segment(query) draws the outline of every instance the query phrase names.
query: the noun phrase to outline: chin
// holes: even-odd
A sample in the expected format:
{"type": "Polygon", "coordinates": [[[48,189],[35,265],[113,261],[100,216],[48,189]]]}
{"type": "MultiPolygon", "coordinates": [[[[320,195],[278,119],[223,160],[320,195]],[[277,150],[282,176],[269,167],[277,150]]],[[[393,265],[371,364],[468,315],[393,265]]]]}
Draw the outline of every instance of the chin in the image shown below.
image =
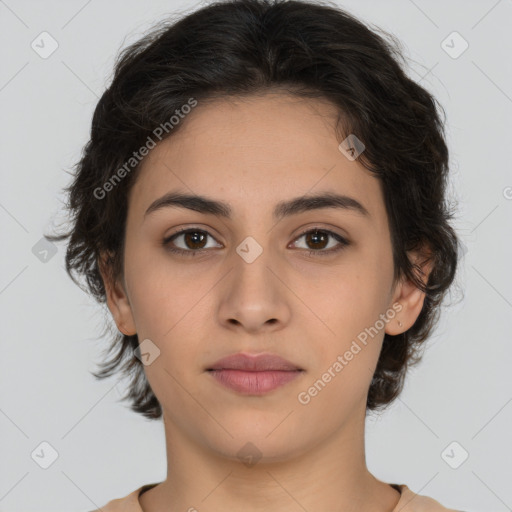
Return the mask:
{"type": "Polygon", "coordinates": [[[266,429],[264,433],[256,429],[248,427],[241,432],[230,430],[233,437],[223,436],[222,439],[210,439],[206,442],[210,449],[222,457],[229,460],[242,463],[245,467],[252,467],[255,465],[269,464],[285,462],[298,456],[302,453],[308,450],[309,443],[306,442],[302,443],[300,438],[294,437],[293,439],[288,433],[280,434],[276,431],[268,435],[276,426],[275,424],[272,428],[266,429]]]}

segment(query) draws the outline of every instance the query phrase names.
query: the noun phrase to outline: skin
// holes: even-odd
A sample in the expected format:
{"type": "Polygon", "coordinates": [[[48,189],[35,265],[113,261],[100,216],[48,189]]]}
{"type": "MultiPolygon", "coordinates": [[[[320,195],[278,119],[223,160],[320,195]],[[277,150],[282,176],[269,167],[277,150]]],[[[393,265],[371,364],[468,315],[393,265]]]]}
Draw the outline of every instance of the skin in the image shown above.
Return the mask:
{"type": "Polygon", "coordinates": [[[124,277],[113,284],[103,271],[108,306],[121,332],[138,335],[139,341],[149,339],[160,349],[160,356],[144,369],[151,386],[163,408],[168,467],[167,479],[138,498],[144,512],[161,510],[218,512],[227,510],[296,512],[329,510],[391,512],[401,497],[395,489],[374,477],[366,468],[364,438],[366,398],[385,332],[395,335],[411,327],[421,311],[425,295],[408,280],[393,281],[392,247],[381,185],[357,160],[351,161],[339,151],[334,129],[335,109],[322,100],[304,100],[280,92],[200,104],[183,121],[179,131],[150,151],[130,192],[126,234],[124,277]],[[239,352],[273,352],[305,369],[297,379],[263,396],[244,396],[222,386],[204,369],[222,357],[239,352]],[[283,200],[330,190],[356,198],[370,213],[369,219],[351,210],[326,209],[307,211],[276,222],[271,216],[275,204],[283,200]],[[306,406],[298,402],[297,395],[314,384],[359,335],[395,304],[403,308],[306,406]],[[151,202],[174,189],[227,202],[234,212],[231,221],[181,208],[165,208],[143,216],[151,202]],[[191,251],[203,246],[203,255],[182,256],[169,253],[161,241],[181,227],[202,229],[211,235],[201,244],[182,235],[173,241],[176,247],[191,251]],[[309,255],[309,250],[327,250],[340,244],[330,237],[323,244],[300,234],[304,228],[326,228],[346,238],[351,244],[328,256],[309,255]],[[264,252],[249,264],[235,250],[248,235],[255,239],[264,252]],[[257,447],[262,459],[248,468],[236,453],[249,442],[257,447]]]}

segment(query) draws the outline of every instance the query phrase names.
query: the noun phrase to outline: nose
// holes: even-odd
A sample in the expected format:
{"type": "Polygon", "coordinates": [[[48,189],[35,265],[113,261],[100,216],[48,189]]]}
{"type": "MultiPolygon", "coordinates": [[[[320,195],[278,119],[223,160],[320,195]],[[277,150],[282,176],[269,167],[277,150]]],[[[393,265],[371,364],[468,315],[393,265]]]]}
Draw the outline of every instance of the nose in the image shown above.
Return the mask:
{"type": "Polygon", "coordinates": [[[250,262],[242,257],[236,256],[233,262],[234,266],[227,276],[222,288],[219,310],[219,319],[226,327],[239,329],[253,333],[263,330],[274,330],[283,328],[289,322],[291,315],[289,300],[291,293],[286,284],[285,272],[275,263],[273,265],[268,253],[263,251],[257,258],[250,262]]]}

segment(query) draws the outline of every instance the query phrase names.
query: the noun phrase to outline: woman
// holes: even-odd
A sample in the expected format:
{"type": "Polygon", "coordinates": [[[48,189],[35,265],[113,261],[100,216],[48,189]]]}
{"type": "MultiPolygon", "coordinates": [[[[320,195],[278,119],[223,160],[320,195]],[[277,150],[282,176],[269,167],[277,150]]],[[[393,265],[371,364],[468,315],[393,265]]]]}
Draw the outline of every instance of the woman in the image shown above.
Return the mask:
{"type": "Polygon", "coordinates": [[[120,370],[131,377],[129,397],[133,411],[164,421],[168,469],[166,481],[145,485],[101,508],[105,511],[155,512],[160,510],[327,511],[407,512],[448,510],[432,499],[412,492],[407,486],[383,482],[370,474],[365,463],[364,431],[366,411],[382,409],[399,395],[408,366],[419,360],[419,352],[437,321],[440,305],[455,276],[458,244],[445,199],[448,170],[448,151],[434,97],[404,74],[398,49],[340,8],[300,1],[236,0],[211,4],[175,22],[163,24],[123,52],[116,64],[114,79],[96,107],[90,138],[69,191],[74,223],[69,233],[53,239],[70,238],[66,259],[68,272],[85,275],[91,294],[107,304],[120,333],[111,343],[117,354],[96,377],[103,378],[120,370]]]}

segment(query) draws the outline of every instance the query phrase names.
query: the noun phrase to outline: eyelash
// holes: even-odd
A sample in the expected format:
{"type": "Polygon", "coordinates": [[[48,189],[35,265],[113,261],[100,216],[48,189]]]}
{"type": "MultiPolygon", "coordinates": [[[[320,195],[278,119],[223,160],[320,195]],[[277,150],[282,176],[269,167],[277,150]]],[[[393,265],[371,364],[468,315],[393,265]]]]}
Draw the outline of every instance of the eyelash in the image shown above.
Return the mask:
{"type": "MultiPolygon", "coordinates": [[[[318,227],[313,227],[299,234],[295,241],[307,234],[318,232],[320,233],[324,233],[338,241],[341,244],[337,247],[326,250],[309,250],[309,256],[315,257],[318,256],[326,256],[331,255],[340,251],[350,244],[345,238],[329,230],[318,227]]],[[[179,236],[191,232],[197,232],[206,234],[208,236],[212,236],[207,231],[196,228],[183,228],[172,235],[164,239],[162,243],[166,250],[172,253],[185,256],[193,256],[203,251],[207,251],[207,249],[199,249],[195,250],[191,249],[187,250],[175,248],[170,245],[173,240],[179,236]]]]}

